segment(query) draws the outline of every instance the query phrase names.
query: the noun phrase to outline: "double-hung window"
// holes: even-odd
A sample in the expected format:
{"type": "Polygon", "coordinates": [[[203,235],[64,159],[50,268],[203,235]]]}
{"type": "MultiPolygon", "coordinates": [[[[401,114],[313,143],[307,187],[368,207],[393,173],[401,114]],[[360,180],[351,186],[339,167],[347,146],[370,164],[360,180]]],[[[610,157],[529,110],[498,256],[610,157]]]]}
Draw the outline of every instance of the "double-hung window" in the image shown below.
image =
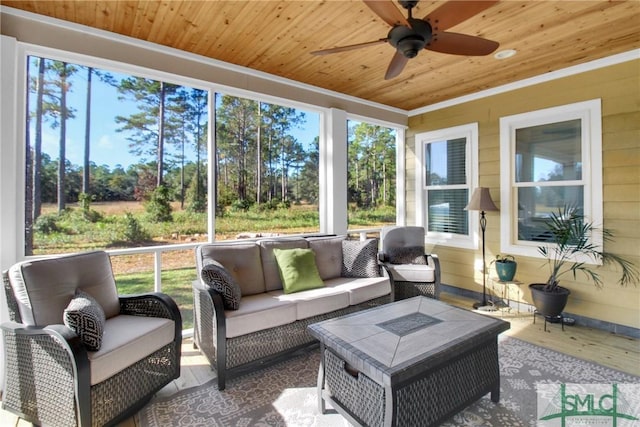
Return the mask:
{"type": "Polygon", "coordinates": [[[416,177],[421,181],[416,183],[417,193],[417,220],[424,225],[428,242],[467,248],[475,248],[476,222],[470,220],[469,212],[463,209],[468,203],[473,189],[477,184],[477,165],[478,127],[475,123],[423,133],[416,135],[416,152],[421,154],[416,177]]]}
{"type": "Polygon", "coordinates": [[[544,222],[553,213],[557,213],[564,206],[570,206],[581,210],[587,219],[596,224],[602,224],[602,187],[601,112],[600,99],[572,104],[505,117],[500,119],[501,159],[501,251],[529,256],[539,256],[536,247],[550,239],[544,222]]]}

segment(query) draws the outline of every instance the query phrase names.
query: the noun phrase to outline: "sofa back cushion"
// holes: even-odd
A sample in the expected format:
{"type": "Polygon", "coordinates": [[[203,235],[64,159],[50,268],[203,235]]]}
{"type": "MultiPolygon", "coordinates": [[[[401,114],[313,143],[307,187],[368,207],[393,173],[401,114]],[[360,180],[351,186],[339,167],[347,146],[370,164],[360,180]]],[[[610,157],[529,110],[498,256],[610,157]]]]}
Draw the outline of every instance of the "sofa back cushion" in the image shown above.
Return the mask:
{"type": "Polygon", "coordinates": [[[425,234],[424,227],[418,226],[384,226],[381,231],[381,251],[383,255],[382,261],[394,264],[426,264],[425,253],[425,241],[424,243],[425,234]]]}
{"type": "Polygon", "coordinates": [[[196,266],[199,278],[202,279],[201,272],[204,265],[210,264],[215,261],[224,267],[231,275],[240,288],[243,296],[253,295],[265,292],[265,284],[263,276],[260,249],[253,241],[249,242],[224,242],[207,244],[201,245],[196,248],[196,266]]]}
{"type": "Polygon", "coordinates": [[[9,270],[9,276],[21,318],[24,324],[36,326],[44,326],[54,324],[63,324],[64,311],[79,289],[93,297],[100,305],[107,319],[120,314],[120,305],[109,256],[105,251],[95,251],[72,255],[22,262],[13,266],[9,270]]]}
{"type": "Polygon", "coordinates": [[[264,276],[264,284],[267,291],[282,290],[283,286],[276,259],[273,253],[273,249],[291,249],[300,248],[304,249],[308,248],[308,244],[307,240],[303,238],[292,237],[288,238],[261,239],[256,242],[260,250],[260,255],[262,263],[262,269],[264,276]]]}
{"type": "Polygon", "coordinates": [[[342,241],[346,239],[345,235],[340,236],[316,237],[308,238],[309,246],[315,253],[316,257],[316,262],[319,273],[322,280],[327,280],[340,277],[343,263],[342,241]]]}

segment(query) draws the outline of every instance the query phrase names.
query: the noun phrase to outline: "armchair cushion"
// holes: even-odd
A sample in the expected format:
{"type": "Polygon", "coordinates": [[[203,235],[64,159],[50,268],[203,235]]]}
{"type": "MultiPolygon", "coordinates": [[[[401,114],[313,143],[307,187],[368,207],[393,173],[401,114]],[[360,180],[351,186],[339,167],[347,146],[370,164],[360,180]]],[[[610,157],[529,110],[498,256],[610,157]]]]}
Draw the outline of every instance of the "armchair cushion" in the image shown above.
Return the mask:
{"type": "Polygon", "coordinates": [[[354,278],[365,277],[376,277],[380,276],[377,260],[378,243],[378,239],[368,239],[363,241],[349,240],[342,241],[343,257],[342,272],[341,276],[354,278]]]}
{"type": "Polygon", "coordinates": [[[426,265],[425,252],[423,246],[409,246],[405,247],[397,247],[389,248],[387,253],[388,261],[392,264],[419,264],[426,265]]]}
{"type": "Polygon", "coordinates": [[[436,282],[436,271],[434,267],[430,265],[402,264],[397,264],[395,265],[389,265],[389,270],[395,281],[420,282],[436,282]]]}
{"type": "MultiPolygon", "coordinates": [[[[102,346],[99,351],[87,353],[90,361],[91,377],[91,385],[97,384],[109,378],[171,342],[175,339],[175,324],[173,320],[162,318],[127,315],[119,315],[106,320],[102,346]]],[[[165,361],[158,361],[159,364],[165,361]]]]}
{"type": "Polygon", "coordinates": [[[82,343],[91,351],[96,351],[100,349],[106,320],[104,312],[102,308],[92,296],[80,290],[76,290],[75,296],[72,299],[67,307],[64,311],[63,320],[65,325],[74,331],[79,337],[82,343]]]}
{"type": "Polygon", "coordinates": [[[237,310],[239,307],[242,295],[240,286],[236,282],[228,271],[219,263],[213,260],[211,263],[206,265],[202,268],[201,275],[203,282],[210,287],[221,294],[223,299],[224,308],[228,310],[237,310]]]}
{"type": "Polygon", "coordinates": [[[120,313],[120,305],[110,260],[108,253],[101,251],[95,251],[55,258],[21,262],[10,267],[9,275],[22,322],[31,326],[45,326],[53,324],[63,324],[63,312],[75,294],[76,289],[80,289],[92,295],[102,308],[107,319],[120,313]]]}

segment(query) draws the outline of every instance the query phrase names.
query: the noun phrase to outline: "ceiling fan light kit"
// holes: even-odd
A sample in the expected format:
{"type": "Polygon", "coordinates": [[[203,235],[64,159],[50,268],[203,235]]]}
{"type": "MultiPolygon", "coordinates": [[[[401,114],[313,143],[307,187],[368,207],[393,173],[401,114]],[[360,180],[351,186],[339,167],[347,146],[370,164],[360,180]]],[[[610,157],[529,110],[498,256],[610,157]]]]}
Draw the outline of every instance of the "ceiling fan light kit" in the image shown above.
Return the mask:
{"type": "Polygon", "coordinates": [[[493,57],[500,60],[510,58],[516,55],[517,51],[514,49],[507,49],[496,52],[493,57]]]}
{"type": "Polygon", "coordinates": [[[352,50],[387,42],[396,49],[396,53],[393,57],[385,75],[386,80],[393,78],[401,73],[409,59],[416,57],[420,51],[424,49],[442,53],[471,56],[484,56],[492,53],[500,46],[497,42],[474,36],[447,32],[445,30],[466,20],[492,6],[498,1],[466,1],[452,0],[442,5],[422,19],[413,18],[412,10],[417,4],[419,0],[399,0],[400,4],[408,11],[408,17],[404,16],[391,0],[382,1],[378,0],[363,0],[365,4],[385,22],[392,27],[385,39],[311,52],[315,55],[322,55],[352,50]],[[436,26],[435,31],[432,24],[436,26]]]}

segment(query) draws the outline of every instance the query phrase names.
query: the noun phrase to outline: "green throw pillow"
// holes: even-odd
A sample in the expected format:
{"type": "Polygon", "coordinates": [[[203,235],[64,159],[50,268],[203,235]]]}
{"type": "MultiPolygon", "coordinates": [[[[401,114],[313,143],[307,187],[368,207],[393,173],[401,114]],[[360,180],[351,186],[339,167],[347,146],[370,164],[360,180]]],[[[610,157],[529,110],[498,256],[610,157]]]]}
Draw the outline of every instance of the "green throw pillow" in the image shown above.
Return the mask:
{"type": "Polygon", "coordinates": [[[312,249],[294,248],[296,249],[274,249],[273,252],[276,259],[283,284],[284,293],[287,294],[320,287],[324,285],[319,273],[315,260],[315,255],[312,249]]]}

